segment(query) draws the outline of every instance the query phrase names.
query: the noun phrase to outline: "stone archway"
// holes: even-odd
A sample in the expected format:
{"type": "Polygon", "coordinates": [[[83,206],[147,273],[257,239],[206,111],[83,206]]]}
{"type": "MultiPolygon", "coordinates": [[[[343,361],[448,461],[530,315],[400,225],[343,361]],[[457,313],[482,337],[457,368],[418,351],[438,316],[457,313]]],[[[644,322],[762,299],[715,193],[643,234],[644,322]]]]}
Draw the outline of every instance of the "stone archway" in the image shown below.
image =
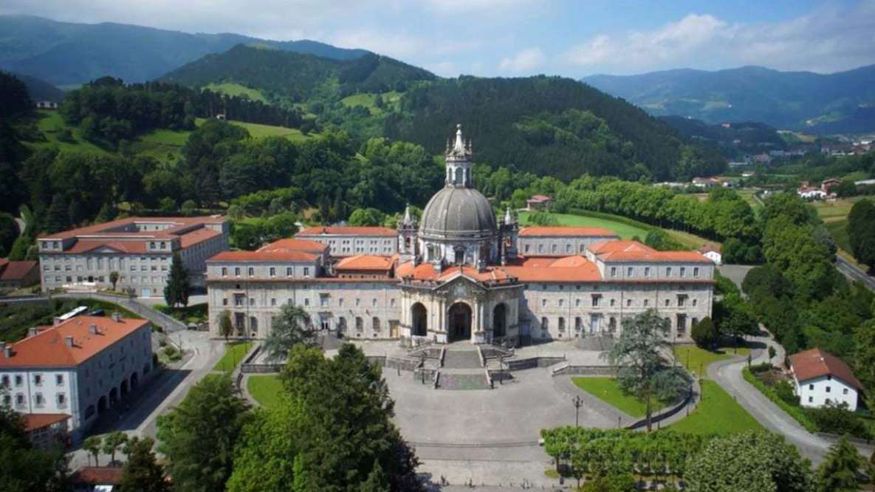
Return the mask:
{"type": "Polygon", "coordinates": [[[427,311],[425,307],[422,303],[418,302],[411,307],[411,335],[424,337],[427,336],[428,327],[427,318],[427,311]]]}
{"type": "Polygon", "coordinates": [[[451,342],[471,339],[472,311],[471,307],[467,304],[462,302],[457,302],[450,307],[448,314],[448,341],[451,342]]]}
{"type": "Polygon", "coordinates": [[[507,318],[507,308],[504,303],[500,303],[494,307],[493,314],[493,338],[498,338],[506,336],[507,318]]]}

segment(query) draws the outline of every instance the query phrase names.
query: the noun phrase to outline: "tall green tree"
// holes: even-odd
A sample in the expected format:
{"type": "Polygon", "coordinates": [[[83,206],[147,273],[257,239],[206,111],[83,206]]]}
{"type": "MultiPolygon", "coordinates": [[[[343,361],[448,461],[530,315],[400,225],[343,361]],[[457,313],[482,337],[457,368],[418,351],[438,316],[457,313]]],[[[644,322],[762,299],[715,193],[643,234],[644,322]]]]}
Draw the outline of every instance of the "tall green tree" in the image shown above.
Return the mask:
{"type": "Polygon", "coordinates": [[[693,325],[691,332],[691,337],[697,346],[708,349],[712,349],[715,345],[718,339],[718,334],[713,323],[709,317],[705,317],[693,325]]]}
{"type": "Polygon", "coordinates": [[[219,332],[221,336],[225,338],[226,342],[233,333],[234,326],[231,317],[231,313],[227,310],[223,310],[219,316],[219,332]]]}
{"type": "Polygon", "coordinates": [[[283,305],[280,311],[273,319],[271,331],[266,338],[263,345],[265,351],[270,359],[277,360],[285,358],[293,347],[298,344],[312,346],[316,341],[316,332],[311,323],[310,315],[301,307],[288,303],[283,305]]]}
{"type": "Polygon", "coordinates": [[[875,205],[870,199],[861,200],[854,204],[849,213],[848,218],[847,232],[852,251],[856,259],[862,263],[868,265],[872,268],[875,263],[875,205]]]}
{"type": "Polygon", "coordinates": [[[122,490],[126,491],[149,492],[170,492],[170,487],[166,478],[164,468],[157,461],[153,451],[154,441],[148,437],[144,438],[132,437],[129,447],[130,453],[124,466],[120,485],[122,490]]]}
{"type": "Polygon", "coordinates": [[[99,455],[101,451],[102,447],[102,440],[101,436],[94,435],[96,436],[90,436],[85,439],[83,443],[82,448],[88,452],[90,456],[93,456],[94,460],[94,466],[99,466],[99,455]]]}
{"type": "Polygon", "coordinates": [[[727,437],[713,439],[702,452],[691,458],[687,464],[685,476],[689,490],[693,492],[764,491],[797,492],[808,492],[815,489],[815,482],[809,462],[800,456],[798,450],[778,435],[759,431],[749,431],[744,433],[727,437]]]}
{"type": "Polygon", "coordinates": [[[183,265],[180,255],[177,251],[173,256],[170,270],[164,290],[164,297],[168,306],[175,307],[178,305],[187,306],[191,288],[189,276],[187,269],[183,265]]]}
{"type": "Polygon", "coordinates": [[[839,441],[831,446],[823,462],[818,469],[818,474],[820,489],[824,492],[854,492],[860,489],[860,484],[857,478],[858,474],[864,466],[865,462],[855,447],[850,443],[846,437],[842,436],[839,441]]]}
{"type": "Polygon", "coordinates": [[[103,437],[102,442],[102,453],[111,455],[110,465],[114,464],[116,460],[115,459],[116,453],[128,440],[128,436],[124,432],[118,431],[113,431],[103,437]]]}
{"type": "Polygon", "coordinates": [[[159,417],[158,428],[159,449],[170,461],[168,470],[173,479],[175,490],[185,492],[207,492],[215,490],[224,490],[226,482],[232,471],[233,451],[244,426],[250,417],[247,404],[236,393],[229,377],[208,377],[197,383],[182,402],[167,415],[159,417]]]}
{"type": "MultiPolygon", "coordinates": [[[[617,377],[620,387],[625,391],[634,395],[645,402],[646,408],[647,430],[651,431],[652,401],[654,394],[654,378],[667,367],[662,354],[670,350],[669,331],[669,321],[660,317],[657,311],[650,309],[640,314],[624,320],[621,333],[614,345],[605,355],[610,364],[619,368],[617,377]]],[[[661,380],[661,385],[667,385],[669,381],[661,380]]],[[[679,373],[673,372],[672,379],[679,373]]]]}
{"type": "MultiPolygon", "coordinates": [[[[26,433],[22,416],[0,401],[0,464],[0,490],[9,491],[35,491],[60,492],[68,490],[67,461],[62,449],[58,448],[44,451],[33,447],[26,433]]],[[[0,393],[4,393],[4,389],[0,388],[0,393]]]]}

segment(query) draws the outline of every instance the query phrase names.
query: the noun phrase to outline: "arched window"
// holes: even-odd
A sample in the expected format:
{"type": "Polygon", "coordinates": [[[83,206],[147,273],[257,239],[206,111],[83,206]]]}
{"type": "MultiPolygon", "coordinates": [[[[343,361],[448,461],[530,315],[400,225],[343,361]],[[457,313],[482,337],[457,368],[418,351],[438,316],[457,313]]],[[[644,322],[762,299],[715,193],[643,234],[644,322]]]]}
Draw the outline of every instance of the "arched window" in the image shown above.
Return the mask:
{"type": "Polygon", "coordinates": [[[559,317],[558,322],[558,331],[560,332],[564,332],[565,328],[565,318],[563,317],[559,317]]]}
{"type": "Polygon", "coordinates": [[[575,331],[581,331],[582,329],[582,318],[580,317],[575,317],[575,331]]]}
{"type": "Polygon", "coordinates": [[[458,185],[464,184],[463,183],[464,176],[463,178],[464,169],[458,166],[455,170],[455,178],[454,183],[458,185]]]}
{"type": "Polygon", "coordinates": [[[427,311],[425,307],[422,303],[416,302],[411,308],[411,335],[416,336],[427,336],[427,311]]]}
{"type": "Polygon", "coordinates": [[[507,315],[506,311],[506,307],[504,303],[497,304],[493,311],[493,337],[502,337],[506,335],[506,319],[507,315]]]}
{"type": "Polygon", "coordinates": [[[541,326],[542,330],[548,330],[549,326],[548,319],[547,317],[542,317],[541,320],[541,326]]]}
{"type": "Polygon", "coordinates": [[[372,321],[373,330],[375,333],[380,331],[380,320],[378,317],[374,317],[373,316],[372,321]]]}

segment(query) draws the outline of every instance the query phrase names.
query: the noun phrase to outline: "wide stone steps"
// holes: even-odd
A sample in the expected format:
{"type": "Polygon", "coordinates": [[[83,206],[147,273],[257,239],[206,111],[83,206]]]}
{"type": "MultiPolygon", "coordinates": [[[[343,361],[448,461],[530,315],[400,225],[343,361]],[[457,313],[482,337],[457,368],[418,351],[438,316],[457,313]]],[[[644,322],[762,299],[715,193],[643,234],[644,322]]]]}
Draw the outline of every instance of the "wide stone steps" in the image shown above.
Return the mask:
{"type": "Polygon", "coordinates": [[[474,373],[448,373],[441,370],[438,389],[449,390],[473,390],[490,389],[488,381],[484,372],[474,373]]]}
{"type": "Polygon", "coordinates": [[[463,350],[457,349],[448,349],[445,353],[443,367],[449,369],[471,369],[482,368],[480,358],[476,348],[472,350],[468,349],[463,350]]]}

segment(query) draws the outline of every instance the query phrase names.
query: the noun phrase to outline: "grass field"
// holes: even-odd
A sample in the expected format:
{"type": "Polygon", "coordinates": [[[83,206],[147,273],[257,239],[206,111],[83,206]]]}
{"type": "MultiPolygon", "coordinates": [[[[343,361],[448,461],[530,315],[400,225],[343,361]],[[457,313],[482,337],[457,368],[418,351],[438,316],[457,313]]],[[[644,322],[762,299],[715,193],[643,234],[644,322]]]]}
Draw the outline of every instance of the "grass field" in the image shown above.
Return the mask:
{"type": "Polygon", "coordinates": [[[694,345],[680,345],[673,348],[675,356],[679,363],[688,369],[688,371],[701,377],[706,376],[707,366],[714,362],[727,359],[737,355],[747,356],[750,352],[750,349],[746,347],[739,347],[736,352],[732,347],[721,348],[716,352],[709,351],[698,347],[694,345]]]}
{"type": "Polygon", "coordinates": [[[226,349],[225,352],[221,359],[217,362],[213,369],[215,371],[230,373],[241,363],[243,358],[248,352],[252,345],[252,342],[231,342],[225,345],[226,349]]]}
{"type": "Polygon", "coordinates": [[[811,203],[817,211],[819,217],[826,222],[837,220],[845,219],[848,215],[851,209],[855,203],[865,197],[854,197],[850,198],[842,198],[831,201],[816,201],[811,203]]]}
{"type": "Polygon", "coordinates": [[[842,219],[825,222],[825,226],[830,233],[838,247],[850,253],[851,248],[847,231],[848,220],[845,218],[842,219]]]}
{"type": "MultiPolygon", "coordinates": [[[[375,105],[377,94],[371,93],[360,93],[347,96],[340,101],[344,106],[351,107],[361,106],[367,108],[372,115],[377,115],[382,114],[383,110],[375,105]]],[[[394,91],[379,94],[383,100],[384,107],[396,107],[401,98],[401,93],[394,91]]]]}
{"type": "Polygon", "coordinates": [[[251,100],[268,104],[267,98],[258,90],[234,83],[211,83],[204,87],[204,88],[214,92],[225,94],[231,96],[245,97],[251,100]]]}
{"type": "MultiPolygon", "coordinates": [[[[284,137],[295,142],[301,142],[313,137],[310,135],[304,135],[300,130],[296,129],[277,126],[266,125],[236,121],[227,121],[230,123],[245,128],[253,138],[280,137],[284,137]]],[[[198,126],[202,125],[205,119],[199,118],[195,121],[198,126]]]]}
{"type": "Polygon", "coordinates": [[[42,110],[37,110],[38,118],[37,127],[46,138],[46,142],[35,142],[31,144],[35,147],[41,147],[51,145],[55,145],[60,149],[64,151],[83,152],[108,153],[105,149],[91,143],[82,138],[81,133],[77,128],[68,127],[58,111],[42,110]],[[65,130],[69,130],[69,134],[73,139],[69,141],[62,140],[65,130]]]}
{"type": "Polygon", "coordinates": [[[702,380],[702,400],[694,411],[687,417],[668,427],[675,431],[709,435],[726,435],[739,433],[749,430],[763,430],[762,426],[751,416],[724,390],[716,383],[710,380],[702,380]]]}
{"type": "Polygon", "coordinates": [[[280,400],[283,389],[281,381],[277,375],[253,375],[248,378],[247,389],[252,396],[261,406],[269,408],[276,405],[280,400]]]}
{"type": "MultiPolygon", "coordinates": [[[[633,417],[644,417],[646,414],[646,403],[632,396],[625,394],[619,387],[615,378],[603,377],[578,377],[572,379],[575,385],[581,389],[625,413],[633,417]]],[[[660,401],[652,400],[652,410],[655,412],[664,406],[660,401]]]]}
{"type": "MultiPolygon", "coordinates": [[[[601,213],[589,215],[581,214],[568,214],[550,213],[557,221],[558,225],[567,226],[600,227],[615,231],[623,239],[631,239],[636,236],[643,241],[649,231],[659,228],[624,217],[601,213]]],[[[663,229],[671,238],[688,248],[693,249],[700,247],[704,244],[713,242],[690,233],[669,229],[663,229]]],[[[529,221],[530,213],[525,211],[520,211],[519,215],[520,225],[532,225],[529,221]]]]}

